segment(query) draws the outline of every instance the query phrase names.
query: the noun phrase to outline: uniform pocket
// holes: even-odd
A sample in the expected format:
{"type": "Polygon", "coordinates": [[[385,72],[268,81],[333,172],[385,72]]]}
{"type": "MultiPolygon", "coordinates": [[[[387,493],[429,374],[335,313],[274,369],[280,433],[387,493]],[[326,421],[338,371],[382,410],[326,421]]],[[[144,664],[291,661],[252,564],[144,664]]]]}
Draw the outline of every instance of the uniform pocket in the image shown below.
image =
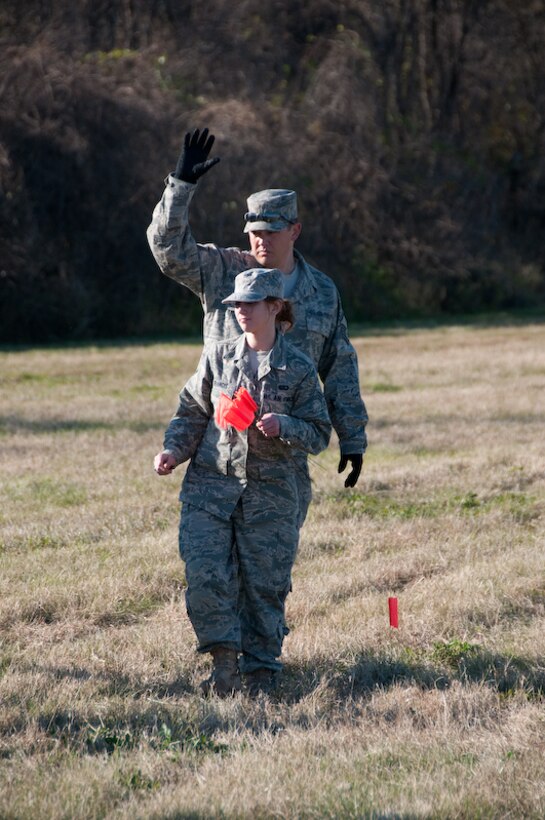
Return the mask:
{"type": "Polygon", "coordinates": [[[307,313],[306,322],[308,330],[314,333],[317,333],[325,337],[328,337],[330,332],[331,320],[330,315],[323,313],[311,313],[307,313]]]}
{"type": "Polygon", "coordinates": [[[324,347],[331,331],[331,317],[323,313],[307,313],[306,320],[306,338],[303,349],[312,358],[315,363],[319,361],[324,347]]]}

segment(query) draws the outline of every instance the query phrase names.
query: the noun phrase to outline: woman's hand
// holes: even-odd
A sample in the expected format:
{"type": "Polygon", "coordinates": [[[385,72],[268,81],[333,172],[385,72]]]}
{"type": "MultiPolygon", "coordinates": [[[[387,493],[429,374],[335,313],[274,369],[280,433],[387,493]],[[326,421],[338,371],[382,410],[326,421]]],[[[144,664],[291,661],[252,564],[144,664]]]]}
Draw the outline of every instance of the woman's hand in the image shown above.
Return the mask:
{"type": "Polygon", "coordinates": [[[177,465],[177,461],[171,453],[163,451],[154,456],[154,468],[158,475],[168,475],[174,470],[177,465]]]}
{"type": "Polygon", "coordinates": [[[280,436],[280,421],[278,415],[274,413],[266,413],[257,421],[256,426],[259,431],[266,437],[274,438],[280,436]]]}

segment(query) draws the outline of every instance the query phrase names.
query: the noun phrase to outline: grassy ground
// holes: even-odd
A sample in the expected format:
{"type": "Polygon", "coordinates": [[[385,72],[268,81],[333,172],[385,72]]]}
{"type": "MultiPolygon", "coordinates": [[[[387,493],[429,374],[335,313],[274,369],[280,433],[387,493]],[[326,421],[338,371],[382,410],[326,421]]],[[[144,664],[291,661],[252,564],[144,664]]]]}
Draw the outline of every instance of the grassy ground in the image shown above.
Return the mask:
{"type": "Polygon", "coordinates": [[[449,327],[388,332],[357,338],[363,389],[370,415],[370,446],[359,485],[347,492],[336,474],[336,444],[311,463],[316,496],[304,530],[287,613],[291,631],[285,643],[285,676],[276,699],[201,700],[196,687],[207,670],[207,659],[195,654],[193,634],[183,609],[184,568],[177,555],[178,490],[180,475],[159,479],[151,465],[176,402],[177,390],[196,365],[197,345],[159,344],[2,352],[0,538],[0,816],[8,818],[389,817],[541,817],[545,816],[545,572],[544,553],[545,483],[545,324],[496,327],[449,327]],[[399,597],[400,628],[388,627],[387,597],[399,597]]]}

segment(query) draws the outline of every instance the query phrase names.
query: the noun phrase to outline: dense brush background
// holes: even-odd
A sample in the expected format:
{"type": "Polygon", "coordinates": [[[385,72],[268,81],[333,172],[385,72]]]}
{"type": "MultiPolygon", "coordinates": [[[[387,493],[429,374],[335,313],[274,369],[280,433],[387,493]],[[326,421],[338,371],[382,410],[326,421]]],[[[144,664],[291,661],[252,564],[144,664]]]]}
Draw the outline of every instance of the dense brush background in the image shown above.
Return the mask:
{"type": "Polygon", "coordinates": [[[532,307],[544,303],[545,127],[545,11],[541,0],[310,0],[301,2],[134,0],[1,0],[0,15],[0,342],[34,342],[91,337],[200,331],[199,301],[159,275],[144,235],[166,175],[174,166],[185,131],[207,125],[216,135],[221,163],[202,182],[192,208],[192,227],[198,240],[240,244],[246,195],[262,187],[290,186],[299,191],[304,229],[299,246],[310,261],[326,270],[340,287],[351,322],[532,307]]]}

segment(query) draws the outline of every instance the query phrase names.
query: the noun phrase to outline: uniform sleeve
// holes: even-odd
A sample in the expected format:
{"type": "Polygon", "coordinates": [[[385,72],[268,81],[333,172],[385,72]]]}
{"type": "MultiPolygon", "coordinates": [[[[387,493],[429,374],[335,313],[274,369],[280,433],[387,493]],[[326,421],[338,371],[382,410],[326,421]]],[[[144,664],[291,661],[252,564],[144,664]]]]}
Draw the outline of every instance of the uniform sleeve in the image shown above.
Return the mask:
{"type": "Polygon", "coordinates": [[[216,307],[218,297],[235,275],[246,267],[251,267],[252,255],[235,248],[220,248],[213,244],[200,244],[195,241],[189,226],[189,207],[197,186],[177,179],[170,175],[166,181],[166,185],[162,198],[153,211],[152,221],[147,230],[147,236],[151,251],[162,273],[188,288],[200,298],[205,312],[216,307]]]}
{"type": "Polygon", "coordinates": [[[296,390],[290,414],[279,414],[280,424],[280,438],[290,445],[305,452],[315,455],[327,448],[331,433],[331,424],[324,396],[319,384],[315,369],[313,369],[308,371],[296,390]]]}
{"type": "Polygon", "coordinates": [[[360,392],[358,364],[356,352],[349,340],[346,319],[338,296],[334,328],[324,346],[318,365],[318,372],[323,383],[325,399],[331,420],[339,439],[342,454],[364,454],[367,446],[367,439],[365,430],[368,419],[366,408],[360,392]]]}
{"type": "Polygon", "coordinates": [[[185,462],[194,455],[202,439],[213,413],[213,408],[211,400],[212,377],[207,352],[203,351],[197,370],[180,392],[178,409],[169,424],[164,437],[163,448],[173,454],[179,464],[185,462]]]}

